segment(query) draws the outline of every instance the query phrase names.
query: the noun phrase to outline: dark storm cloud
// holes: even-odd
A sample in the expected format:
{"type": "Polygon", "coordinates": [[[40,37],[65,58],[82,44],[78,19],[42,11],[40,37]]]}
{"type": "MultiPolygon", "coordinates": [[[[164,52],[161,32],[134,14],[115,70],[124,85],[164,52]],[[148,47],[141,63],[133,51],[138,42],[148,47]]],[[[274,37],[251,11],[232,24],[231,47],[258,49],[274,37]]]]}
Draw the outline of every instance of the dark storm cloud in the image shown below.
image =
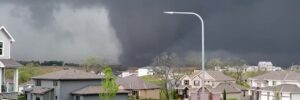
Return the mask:
{"type": "Polygon", "coordinates": [[[176,52],[180,55],[190,55],[189,52],[200,51],[201,43],[200,27],[199,22],[195,17],[191,16],[173,15],[164,15],[160,12],[171,10],[180,11],[193,11],[201,14],[204,18],[206,25],[206,46],[208,50],[208,56],[212,57],[225,56],[237,56],[247,60],[251,64],[255,64],[260,60],[272,60],[275,64],[284,65],[288,65],[292,62],[299,62],[300,57],[299,53],[298,38],[300,37],[299,20],[300,15],[298,11],[300,7],[298,5],[300,1],[290,0],[286,1],[278,0],[221,0],[204,0],[188,2],[180,0],[164,1],[143,1],[137,0],[132,2],[124,1],[109,2],[107,6],[110,12],[110,16],[112,24],[116,30],[119,38],[122,41],[124,52],[120,59],[126,63],[149,63],[149,60],[160,53],[165,51],[176,52]]]}
{"type": "MultiPolygon", "coordinates": [[[[32,28],[30,31],[42,30],[42,33],[32,32],[39,34],[51,34],[54,38],[65,37],[71,38],[64,41],[65,38],[59,39],[63,47],[70,43],[79,47],[87,45],[94,45],[90,43],[99,42],[97,39],[104,39],[106,38],[95,38],[95,41],[85,40],[79,42],[87,42],[82,44],[78,45],[73,41],[84,35],[75,34],[71,31],[65,31],[74,26],[62,27],[55,27],[57,23],[63,24],[67,22],[57,22],[57,18],[68,17],[73,18],[73,15],[63,14],[57,14],[57,12],[61,12],[68,8],[68,12],[84,10],[80,12],[78,16],[81,15],[88,19],[90,15],[84,16],[88,9],[101,8],[105,8],[107,11],[109,23],[114,31],[110,33],[116,36],[118,40],[107,40],[108,45],[112,41],[118,51],[114,58],[120,60],[122,64],[131,65],[146,65],[150,63],[152,58],[164,52],[175,52],[184,60],[188,58],[198,59],[201,44],[200,23],[194,16],[172,15],[166,15],[161,12],[170,10],[179,11],[193,11],[198,13],[204,17],[205,23],[207,57],[239,57],[245,59],[251,64],[255,64],[260,60],[270,60],[279,65],[288,65],[298,63],[300,58],[300,48],[298,44],[300,35],[299,21],[300,23],[299,5],[300,1],[294,0],[200,0],[196,1],[176,0],[108,0],[104,1],[94,0],[37,0],[17,0],[13,1],[1,1],[4,3],[18,5],[14,8],[27,9],[30,15],[26,17],[32,28]],[[51,33],[44,31],[49,31],[49,27],[54,30],[59,30],[51,33]],[[120,42],[121,46],[116,45],[120,42]]],[[[96,52],[101,54],[106,51],[96,50],[101,48],[90,46],[85,47],[92,49],[87,52],[96,52]]],[[[95,36],[101,37],[101,33],[93,32],[95,36]]],[[[86,24],[81,27],[90,27],[87,25],[100,25],[98,24],[86,24]]],[[[56,52],[67,52],[63,49],[56,52]]],[[[90,29],[96,31],[95,26],[90,29]]],[[[46,41],[43,43],[50,43],[52,41],[46,41]]],[[[88,23],[85,21],[76,23],[88,23]]],[[[47,51],[41,53],[52,53],[47,51]]],[[[94,11],[88,14],[93,15],[94,11]]],[[[13,15],[20,15],[19,12],[13,15]]],[[[82,38],[90,38],[86,36],[82,38]]],[[[110,54],[116,53],[112,51],[110,54]]],[[[49,49],[53,49],[51,46],[49,49]]],[[[78,53],[74,51],[74,54],[78,53]]]]}

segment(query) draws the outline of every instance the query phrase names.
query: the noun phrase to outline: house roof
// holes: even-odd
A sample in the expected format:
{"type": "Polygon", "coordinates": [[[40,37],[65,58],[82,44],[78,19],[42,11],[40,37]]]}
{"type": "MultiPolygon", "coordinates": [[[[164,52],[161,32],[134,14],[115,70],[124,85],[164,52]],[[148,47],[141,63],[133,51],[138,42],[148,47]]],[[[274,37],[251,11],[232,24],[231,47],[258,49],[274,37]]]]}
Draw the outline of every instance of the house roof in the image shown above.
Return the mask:
{"type": "Polygon", "coordinates": [[[238,93],[242,91],[243,90],[247,90],[241,86],[238,85],[234,83],[228,82],[225,83],[221,83],[214,88],[213,91],[216,92],[221,92],[221,94],[224,90],[225,89],[227,93],[238,93]]]}
{"type": "Polygon", "coordinates": [[[4,26],[0,26],[0,30],[1,30],[5,31],[3,32],[7,34],[6,35],[10,38],[12,42],[15,42],[15,40],[12,36],[6,29],[4,26]]]}
{"type": "Polygon", "coordinates": [[[33,87],[35,88],[31,88],[27,90],[24,90],[34,94],[44,94],[52,90],[53,90],[53,88],[43,87],[33,87]]]}
{"type": "Polygon", "coordinates": [[[67,69],[66,69],[50,73],[39,76],[34,77],[31,79],[37,79],[54,80],[99,80],[103,78],[103,77],[97,75],[92,73],[87,72],[80,70],[78,70],[69,68],[67,69]]]}
{"type": "Polygon", "coordinates": [[[280,85],[275,86],[271,86],[265,87],[260,89],[260,91],[276,91],[287,92],[296,93],[300,93],[300,89],[297,85],[291,84],[282,84],[280,85]]]}
{"type": "Polygon", "coordinates": [[[235,79],[226,75],[219,71],[205,71],[216,80],[218,81],[219,79],[220,81],[227,80],[235,80],[235,79]]]}
{"type": "MultiPolygon", "coordinates": [[[[98,86],[88,86],[83,88],[72,92],[72,94],[79,95],[92,95],[102,93],[104,93],[103,88],[104,87],[98,86]]],[[[119,89],[117,93],[128,93],[130,92],[125,90],[119,89]]]]}
{"type": "MultiPolygon", "coordinates": [[[[205,71],[205,72],[215,79],[217,81],[234,81],[235,79],[226,75],[219,71],[205,71]]],[[[198,75],[202,73],[202,71],[199,71],[195,72],[191,75],[189,77],[193,78],[198,75]]]]}
{"type": "Polygon", "coordinates": [[[118,84],[122,86],[125,89],[131,89],[135,90],[144,89],[159,89],[160,87],[156,85],[148,83],[149,82],[146,82],[140,78],[134,75],[130,75],[132,76],[122,77],[124,78],[119,78],[116,80],[118,84]]]}
{"type": "Polygon", "coordinates": [[[299,73],[292,71],[271,71],[273,72],[268,72],[268,73],[258,76],[257,76],[253,78],[249,78],[251,79],[260,80],[264,80],[268,79],[273,80],[296,80],[300,81],[300,73],[299,73]]]}
{"type": "Polygon", "coordinates": [[[22,66],[22,65],[15,61],[16,60],[10,59],[0,59],[0,67],[5,67],[12,68],[16,68],[22,66]]]}

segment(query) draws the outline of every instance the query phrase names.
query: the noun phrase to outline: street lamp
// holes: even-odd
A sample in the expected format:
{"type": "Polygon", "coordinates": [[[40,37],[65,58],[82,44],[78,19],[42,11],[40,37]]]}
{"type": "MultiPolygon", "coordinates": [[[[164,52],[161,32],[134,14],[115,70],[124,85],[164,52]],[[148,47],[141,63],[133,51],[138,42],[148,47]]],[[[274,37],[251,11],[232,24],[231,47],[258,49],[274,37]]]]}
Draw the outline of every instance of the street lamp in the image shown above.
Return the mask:
{"type": "Polygon", "coordinates": [[[203,77],[202,82],[202,100],[205,100],[205,80],[204,82],[205,78],[205,70],[204,63],[205,65],[204,55],[205,57],[204,52],[205,52],[204,49],[205,51],[204,46],[204,23],[203,19],[199,14],[192,12],[179,12],[167,11],[163,13],[168,14],[178,14],[189,15],[193,15],[197,16],[200,20],[202,25],[201,26],[202,30],[201,28],[202,32],[201,31],[202,35],[202,79],[203,77]]]}

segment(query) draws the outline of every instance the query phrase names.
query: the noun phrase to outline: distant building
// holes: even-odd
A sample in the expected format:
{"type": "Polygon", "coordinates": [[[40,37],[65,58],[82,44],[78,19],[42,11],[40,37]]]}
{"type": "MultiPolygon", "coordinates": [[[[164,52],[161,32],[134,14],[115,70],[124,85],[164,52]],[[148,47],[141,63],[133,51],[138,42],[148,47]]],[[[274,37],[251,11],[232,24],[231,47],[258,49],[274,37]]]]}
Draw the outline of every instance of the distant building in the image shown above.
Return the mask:
{"type": "Polygon", "coordinates": [[[282,70],[281,67],[279,67],[273,66],[272,62],[268,61],[259,61],[258,66],[259,70],[272,71],[277,71],[282,70]]]}
{"type": "Polygon", "coordinates": [[[138,75],[138,70],[134,69],[129,69],[125,71],[122,71],[120,75],[118,76],[121,77],[125,77],[133,75],[138,75]]]}
{"type": "Polygon", "coordinates": [[[298,71],[300,70],[300,65],[293,65],[289,68],[291,69],[289,70],[298,71]]]}
{"type": "Polygon", "coordinates": [[[138,68],[137,73],[138,71],[138,76],[141,77],[141,76],[154,75],[154,71],[152,67],[151,66],[147,66],[147,67],[138,68]]]}
{"type": "Polygon", "coordinates": [[[280,67],[274,66],[272,62],[268,61],[259,61],[257,66],[245,66],[243,71],[246,72],[257,71],[261,70],[259,71],[280,71],[283,69],[280,67]]]}

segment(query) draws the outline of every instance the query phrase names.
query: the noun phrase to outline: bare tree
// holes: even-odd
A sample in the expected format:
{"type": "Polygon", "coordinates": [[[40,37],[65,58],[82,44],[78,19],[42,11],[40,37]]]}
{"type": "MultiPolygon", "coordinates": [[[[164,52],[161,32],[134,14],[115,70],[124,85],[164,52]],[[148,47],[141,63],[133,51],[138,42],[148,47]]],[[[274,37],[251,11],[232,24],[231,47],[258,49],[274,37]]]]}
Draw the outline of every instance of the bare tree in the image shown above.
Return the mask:
{"type": "Polygon", "coordinates": [[[100,72],[102,67],[109,64],[106,62],[109,62],[105,59],[101,59],[93,57],[89,57],[85,59],[84,60],[82,65],[85,71],[88,72],[92,70],[96,72],[94,73],[96,73],[100,72]]]}
{"type": "Polygon", "coordinates": [[[154,66],[154,71],[160,78],[163,82],[162,87],[162,92],[166,98],[167,100],[171,100],[171,96],[172,92],[175,87],[178,87],[179,77],[180,79],[179,75],[175,75],[174,69],[176,68],[174,67],[178,67],[178,60],[176,54],[172,53],[163,53],[163,54],[154,58],[153,61],[152,65],[154,66]]]}
{"type": "Polygon", "coordinates": [[[235,70],[236,78],[235,76],[237,83],[238,84],[242,85],[243,83],[243,78],[242,80],[243,76],[243,73],[242,75],[244,67],[246,63],[246,61],[242,59],[238,58],[230,58],[232,59],[227,59],[226,63],[227,63],[228,66],[233,66],[231,67],[235,68],[235,70]]]}
{"type": "Polygon", "coordinates": [[[212,58],[214,59],[210,59],[207,63],[208,64],[206,64],[208,69],[214,69],[216,67],[224,67],[224,63],[222,62],[220,58],[212,58]]]}

